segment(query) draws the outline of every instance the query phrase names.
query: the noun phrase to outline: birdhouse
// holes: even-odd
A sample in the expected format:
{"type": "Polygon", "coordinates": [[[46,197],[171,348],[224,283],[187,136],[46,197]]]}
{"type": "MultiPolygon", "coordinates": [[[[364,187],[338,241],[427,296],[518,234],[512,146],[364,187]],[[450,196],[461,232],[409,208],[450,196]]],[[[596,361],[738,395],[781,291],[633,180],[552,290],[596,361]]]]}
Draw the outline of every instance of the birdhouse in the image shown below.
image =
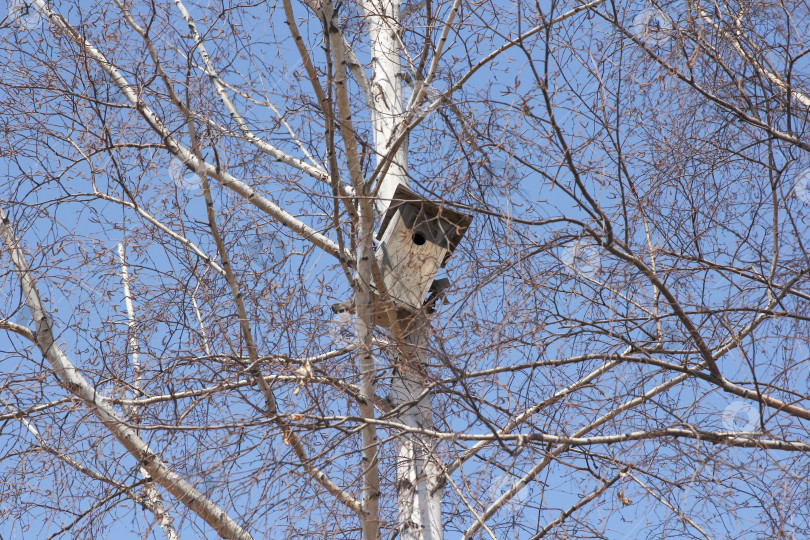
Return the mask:
{"type": "Polygon", "coordinates": [[[396,190],[382,222],[377,237],[379,242],[376,255],[386,289],[397,308],[413,311],[421,308],[439,269],[445,265],[471,223],[472,216],[460,213],[427,200],[400,185],[396,190]]]}

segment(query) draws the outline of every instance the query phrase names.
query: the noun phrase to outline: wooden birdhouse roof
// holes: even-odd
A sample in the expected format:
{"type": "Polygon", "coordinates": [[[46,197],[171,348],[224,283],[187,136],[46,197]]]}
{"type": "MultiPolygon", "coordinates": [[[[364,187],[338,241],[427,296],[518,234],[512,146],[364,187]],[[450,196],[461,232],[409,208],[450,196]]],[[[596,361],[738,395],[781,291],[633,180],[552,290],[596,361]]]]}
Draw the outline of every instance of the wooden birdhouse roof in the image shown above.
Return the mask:
{"type": "Polygon", "coordinates": [[[438,237],[431,240],[446,248],[447,252],[441,264],[443,268],[466,232],[472,220],[471,215],[461,213],[428,200],[411,191],[401,183],[395,191],[390,204],[380,226],[377,239],[381,239],[387,227],[398,211],[400,211],[406,226],[411,229],[428,227],[434,231],[438,231],[438,237]]]}

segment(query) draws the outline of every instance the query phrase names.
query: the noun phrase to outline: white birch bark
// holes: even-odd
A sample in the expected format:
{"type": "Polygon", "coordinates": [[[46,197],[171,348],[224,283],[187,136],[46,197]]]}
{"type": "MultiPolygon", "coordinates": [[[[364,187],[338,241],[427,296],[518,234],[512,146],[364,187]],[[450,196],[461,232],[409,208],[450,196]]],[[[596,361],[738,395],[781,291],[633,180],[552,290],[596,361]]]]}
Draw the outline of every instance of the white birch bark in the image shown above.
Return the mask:
{"type": "MultiPolygon", "coordinates": [[[[129,103],[161,138],[170,152],[198,175],[213,178],[227,188],[235,192],[280,223],[294,232],[347,264],[354,264],[352,254],[308,225],[293,216],[243,182],[197,156],[178,139],[163,123],[158,116],[142,99],[137,88],[131,85],[120,70],[89,40],[79,32],[61,15],[53,10],[42,0],[34,0],[32,5],[44,15],[73,42],[107,75],[129,103]]],[[[297,160],[281,153],[273,154],[279,160],[304,172],[310,172],[297,160]]]]}
{"type": "MultiPolygon", "coordinates": [[[[75,459],[65,453],[50,445],[31,421],[27,418],[23,412],[16,409],[0,396],[0,404],[11,412],[11,417],[17,419],[35,439],[41,448],[69,466],[90,478],[111,485],[140,505],[146,508],[154,514],[159,522],[164,521],[165,511],[161,498],[156,499],[150,496],[142,497],[130,487],[103,475],[83,465],[75,459]]],[[[164,532],[169,540],[179,540],[169,518],[168,524],[173,532],[173,536],[168,533],[165,527],[164,532]]],[[[67,530],[63,528],[61,532],[67,530]]]]}
{"type": "MultiPolygon", "coordinates": [[[[372,100],[370,115],[372,121],[378,170],[382,171],[375,204],[376,213],[381,216],[387,211],[394,193],[400,184],[408,185],[407,154],[408,150],[407,137],[403,138],[402,130],[404,113],[401,70],[402,42],[400,38],[400,0],[368,0],[361,3],[365,14],[371,44],[372,66],[371,90],[372,100]],[[396,151],[391,151],[401,139],[396,151]]],[[[398,440],[397,470],[398,524],[400,536],[406,540],[438,540],[442,538],[441,509],[443,477],[431,438],[421,433],[402,434],[398,440]]],[[[425,392],[425,347],[430,329],[429,320],[421,314],[409,324],[393,368],[390,398],[394,407],[401,410],[399,421],[410,428],[433,429],[433,420],[430,395],[425,392]]],[[[421,291],[412,291],[413,295],[421,297],[421,291]]]]}
{"type": "Polygon", "coordinates": [[[407,157],[408,147],[406,138],[391,157],[390,152],[398,137],[403,117],[402,81],[401,79],[400,0],[366,0],[361,3],[366,19],[371,46],[372,66],[371,94],[372,102],[370,114],[372,122],[378,167],[388,167],[387,172],[381,179],[375,206],[378,215],[384,214],[390,204],[390,200],[399,184],[408,185],[407,166],[407,157]]]}
{"type": "Polygon", "coordinates": [[[391,393],[389,397],[393,405],[402,411],[397,419],[413,431],[400,436],[397,460],[399,528],[400,536],[406,540],[440,540],[442,536],[441,506],[443,495],[443,470],[436,453],[436,440],[418,431],[433,428],[433,413],[430,393],[426,392],[425,352],[430,330],[427,318],[420,315],[405,335],[401,354],[392,370],[391,393]]]}
{"type": "Polygon", "coordinates": [[[702,20],[715,30],[720,36],[726,38],[737,53],[743,58],[747,65],[752,67],[763,77],[772,83],[789,97],[794,99],[805,108],[810,108],[810,97],[788,83],[768,61],[766,54],[761,54],[761,59],[756,57],[757,53],[748,51],[758,51],[759,47],[755,46],[742,29],[742,23],[740,19],[735,17],[734,29],[730,31],[719,22],[715,20],[703,9],[699,9],[698,12],[702,20]]]}
{"type": "MultiPolygon", "coordinates": [[[[126,262],[124,246],[122,241],[117,247],[118,254],[121,267],[121,275],[127,318],[127,324],[129,336],[129,344],[132,369],[131,391],[127,392],[135,399],[141,396],[141,382],[142,368],[139,357],[139,347],[137,337],[137,328],[130,286],[130,278],[126,262]]],[[[167,540],[179,540],[179,536],[173,524],[172,516],[166,511],[162,497],[152,481],[148,471],[140,466],[139,471],[142,478],[147,481],[145,488],[145,494],[157,521],[167,540]]],[[[124,405],[123,409],[130,424],[135,425],[140,424],[140,411],[136,408],[124,405]]]]}
{"type": "Polygon", "coordinates": [[[55,341],[51,319],[43,304],[26,257],[4,211],[0,207],[0,237],[9,253],[22,290],[23,296],[34,320],[36,328],[35,337],[36,344],[50,365],[61,384],[67,391],[83,402],[89,412],[98,418],[101,422],[119,442],[141,465],[154,480],[205,521],[222,537],[247,540],[253,537],[237,523],[223,510],[165,464],[159,456],[111,406],[108,398],[100,394],[80,373],[55,341]]]}

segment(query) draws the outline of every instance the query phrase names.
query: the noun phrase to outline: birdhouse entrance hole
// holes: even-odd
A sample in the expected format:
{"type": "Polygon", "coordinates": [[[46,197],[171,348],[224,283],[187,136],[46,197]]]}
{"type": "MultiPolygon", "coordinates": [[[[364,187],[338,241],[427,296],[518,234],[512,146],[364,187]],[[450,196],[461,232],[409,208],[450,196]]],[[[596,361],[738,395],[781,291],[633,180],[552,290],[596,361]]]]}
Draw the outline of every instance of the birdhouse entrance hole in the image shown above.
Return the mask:
{"type": "Polygon", "coordinates": [[[417,232],[413,234],[412,239],[413,243],[420,246],[425,244],[426,240],[426,237],[421,232],[417,232]]]}

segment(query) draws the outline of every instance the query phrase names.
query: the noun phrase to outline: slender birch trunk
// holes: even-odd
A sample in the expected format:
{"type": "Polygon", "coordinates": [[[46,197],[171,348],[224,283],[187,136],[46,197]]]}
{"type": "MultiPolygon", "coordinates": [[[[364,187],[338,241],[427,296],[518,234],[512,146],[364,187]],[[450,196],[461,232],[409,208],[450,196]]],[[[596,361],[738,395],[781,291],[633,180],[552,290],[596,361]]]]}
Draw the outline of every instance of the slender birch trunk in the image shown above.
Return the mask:
{"type": "Polygon", "coordinates": [[[380,518],[379,507],[380,489],[378,460],[379,442],[375,424],[369,420],[374,420],[375,372],[371,325],[372,317],[372,302],[371,287],[373,259],[374,211],[367,184],[363,179],[353,125],[347,86],[347,55],[343,36],[339,31],[337,13],[331,1],[325,1],[321,7],[324,18],[328,23],[329,42],[334,61],[335,90],[340,130],[345,146],[347,162],[353,188],[357,196],[357,254],[355,296],[359,349],[358,362],[360,373],[360,395],[358,401],[361,416],[370,421],[362,428],[363,500],[362,534],[364,540],[378,540],[380,533],[380,518]]]}
{"type": "Polygon", "coordinates": [[[404,110],[402,93],[401,58],[400,0],[367,0],[362,3],[366,18],[371,45],[373,79],[371,89],[372,101],[370,114],[373,126],[374,140],[378,163],[390,160],[388,171],[381,182],[375,204],[375,208],[378,214],[384,214],[396,189],[399,184],[408,185],[407,166],[408,142],[401,143],[393,156],[388,155],[398,135],[404,110]]]}
{"type": "MultiPolygon", "coordinates": [[[[139,357],[140,352],[137,337],[137,328],[130,286],[130,278],[125,256],[124,243],[120,242],[117,248],[121,269],[121,277],[128,320],[127,321],[132,372],[131,389],[128,393],[130,398],[137,399],[141,397],[141,383],[142,369],[139,357]]],[[[156,519],[167,540],[179,540],[179,536],[174,526],[171,515],[166,511],[162,496],[153,482],[149,473],[144,467],[139,467],[139,473],[143,479],[147,481],[144,489],[146,498],[149,502],[156,519]]],[[[123,409],[129,423],[137,427],[141,420],[140,412],[137,407],[125,405],[123,409]]],[[[140,435],[139,430],[135,427],[135,432],[140,435]]]]}
{"type": "Polygon", "coordinates": [[[69,392],[84,403],[90,413],[97,417],[124,448],[136,459],[152,478],[204,520],[223,538],[252,539],[251,535],[221,509],[162,461],[158,453],[151,448],[128,423],[125,419],[114,410],[106,397],[99,394],[96,390],[82,375],[55,341],[51,319],[42,301],[27,259],[4,211],[0,207],[0,238],[8,251],[20,284],[23,296],[36,325],[35,340],[37,346],[47,360],[62,386],[69,392]]]}
{"type": "MultiPolygon", "coordinates": [[[[407,139],[392,153],[393,144],[400,135],[404,113],[401,69],[400,0],[363,1],[371,44],[372,62],[372,105],[371,113],[378,164],[388,168],[381,180],[374,206],[379,216],[383,215],[388,208],[396,188],[401,184],[408,185],[407,139]]],[[[441,511],[442,491],[441,470],[432,441],[424,435],[408,434],[398,438],[397,468],[398,526],[401,538],[408,540],[438,540],[442,538],[441,511]]],[[[393,361],[390,399],[393,405],[402,410],[399,420],[410,427],[431,429],[434,425],[430,395],[425,395],[426,363],[425,353],[431,324],[425,314],[417,314],[413,320],[403,322],[406,328],[396,357],[393,361]]]]}
{"type": "MultiPolygon", "coordinates": [[[[434,443],[430,437],[420,434],[413,433],[400,436],[397,461],[399,526],[400,536],[406,540],[440,540],[442,536],[441,505],[443,493],[442,468],[438,460],[434,443]]],[[[392,368],[392,375],[390,399],[395,407],[403,409],[398,420],[413,430],[434,428],[431,397],[425,390],[427,380],[425,352],[430,331],[430,323],[425,315],[417,315],[406,332],[395,364],[392,368]]]]}

